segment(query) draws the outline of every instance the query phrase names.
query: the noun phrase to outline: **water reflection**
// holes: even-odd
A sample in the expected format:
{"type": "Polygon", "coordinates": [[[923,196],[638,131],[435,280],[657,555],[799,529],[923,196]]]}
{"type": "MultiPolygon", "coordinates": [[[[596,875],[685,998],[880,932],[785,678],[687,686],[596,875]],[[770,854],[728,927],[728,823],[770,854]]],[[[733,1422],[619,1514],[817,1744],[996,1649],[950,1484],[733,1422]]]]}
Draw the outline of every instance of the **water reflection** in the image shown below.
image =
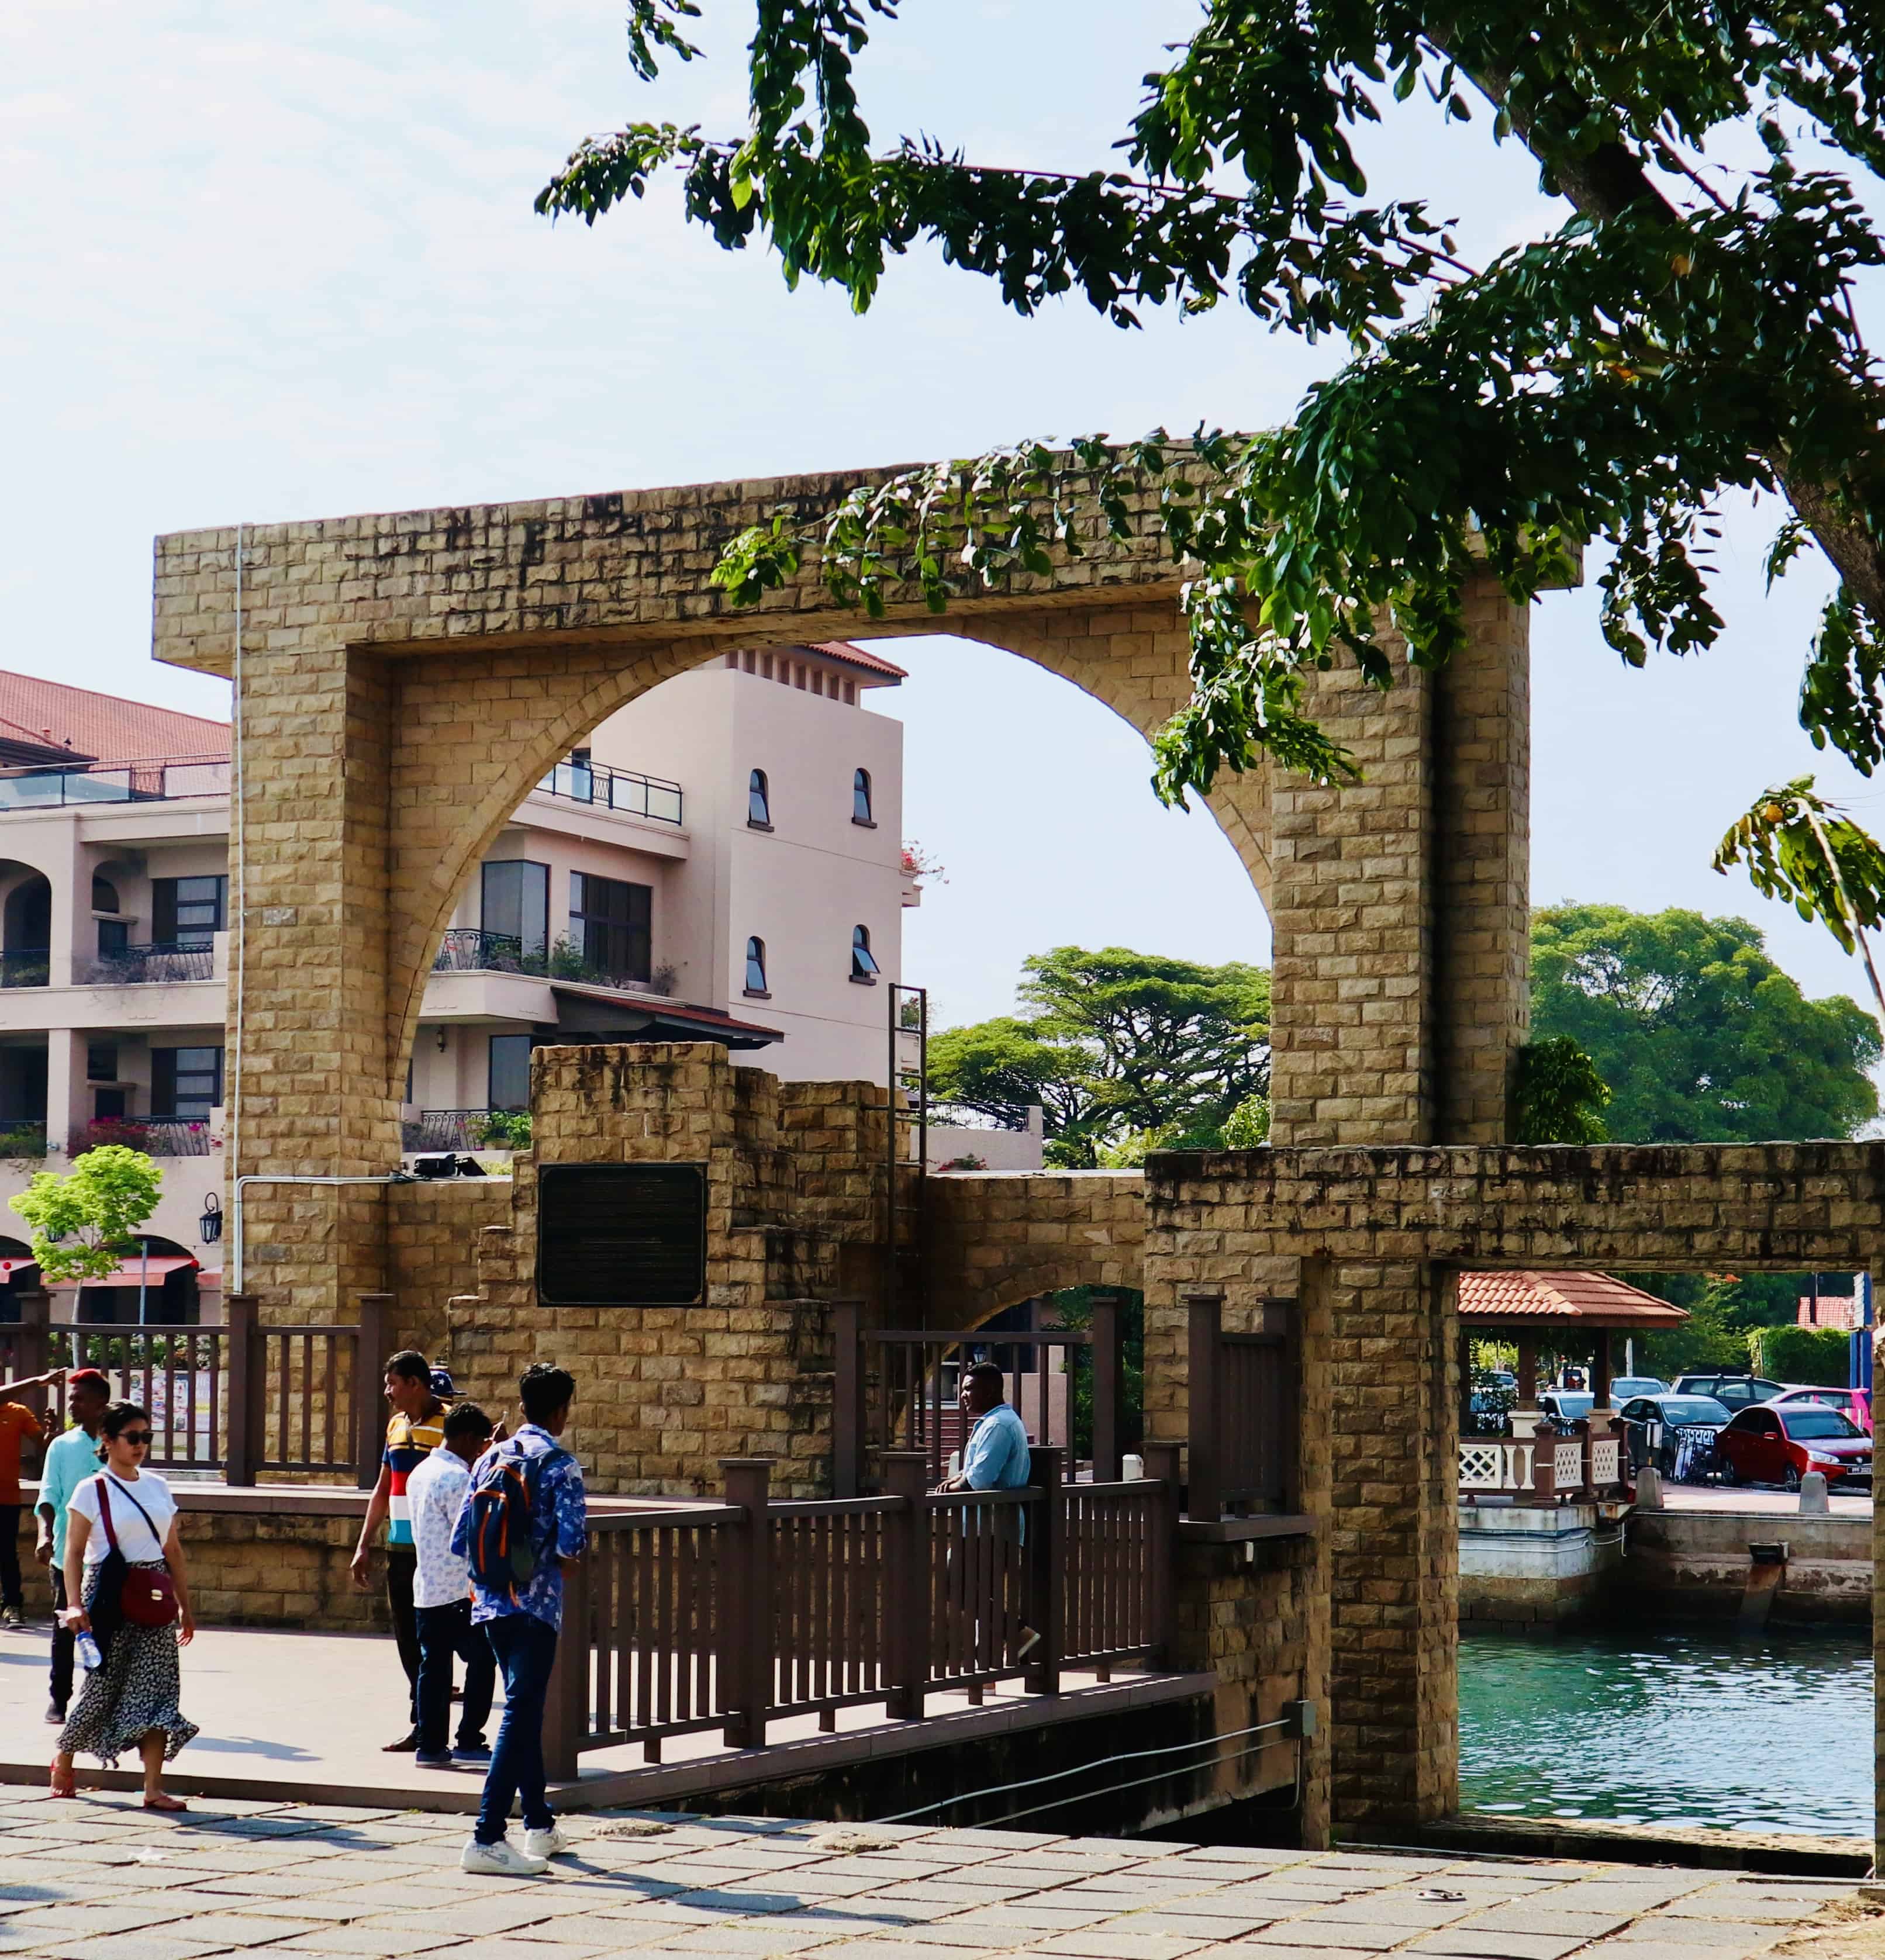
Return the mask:
{"type": "Polygon", "coordinates": [[[1679,1825],[1788,1831],[1869,1838],[1873,1834],[1873,1671],[1868,1637],[1862,1631],[1820,1629],[1737,1643],[1731,1632],[1702,1627],[1651,1635],[1584,1634],[1546,1640],[1475,1631],[1462,1636],[1460,1659],[1461,1801],[1464,1809],[1679,1825]]]}

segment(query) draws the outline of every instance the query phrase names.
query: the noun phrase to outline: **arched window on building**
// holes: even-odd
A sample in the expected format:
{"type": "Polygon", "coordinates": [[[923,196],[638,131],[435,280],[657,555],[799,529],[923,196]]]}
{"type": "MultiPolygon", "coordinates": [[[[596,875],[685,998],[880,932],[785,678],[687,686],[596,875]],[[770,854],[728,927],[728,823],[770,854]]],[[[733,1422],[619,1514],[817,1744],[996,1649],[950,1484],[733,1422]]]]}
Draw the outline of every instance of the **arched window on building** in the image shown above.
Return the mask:
{"type": "Polygon", "coordinates": [[[854,771],[852,822],[861,826],[874,827],[871,775],[867,770],[859,767],[854,771]]]}
{"type": "Polygon", "coordinates": [[[748,823],[751,826],[771,828],[768,777],[763,770],[756,768],[751,771],[749,779],[748,823]]]}
{"type": "Polygon", "coordinates": [[[852,964],[850,978],[853,982],[864,984],[874,984],[880,971],[871,949],[869,931],[867,927],[861,924],[854,928],[852,944],[852,964]]]}
{"type": "Polygon", "coordinates": [[[746,966],[745,992],[747,995],[764,997],[769,994],[766,963],[766,947],[763,939],[751,936],[747,941],[745,957],[746,966]]]}

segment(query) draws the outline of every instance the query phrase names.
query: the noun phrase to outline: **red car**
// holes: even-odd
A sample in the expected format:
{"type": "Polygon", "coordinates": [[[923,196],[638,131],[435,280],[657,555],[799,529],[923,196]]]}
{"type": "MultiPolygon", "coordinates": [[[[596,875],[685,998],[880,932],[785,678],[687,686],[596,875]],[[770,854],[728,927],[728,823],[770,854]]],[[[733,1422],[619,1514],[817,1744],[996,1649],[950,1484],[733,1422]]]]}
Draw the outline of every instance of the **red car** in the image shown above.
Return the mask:
{"type": "Polygon", "coordinates": [[[1862,1389],[1811,1386],[1788,1388],[1770,1400],[1769,1406],[1814,1405],[1836,1408],[1869,1436],[1874,1432],[1869,1392],[1862,1389]]]}
{"type": "Polygon", "coordinates": [[[1817,1469],[1825,1475],[1829,1488],[1861,1486],[1870,1490],[1872,1475],[1872,1440],[1837,1409],[1799,1402],[1784,1407],[1772,1402],[1750,1407],[1737,1414],[1716,1436],[1715,1446],[1723,1481],[1730,1484],[1768,1484],[1797,1491],[1806,1472],[1817,1469]]]}

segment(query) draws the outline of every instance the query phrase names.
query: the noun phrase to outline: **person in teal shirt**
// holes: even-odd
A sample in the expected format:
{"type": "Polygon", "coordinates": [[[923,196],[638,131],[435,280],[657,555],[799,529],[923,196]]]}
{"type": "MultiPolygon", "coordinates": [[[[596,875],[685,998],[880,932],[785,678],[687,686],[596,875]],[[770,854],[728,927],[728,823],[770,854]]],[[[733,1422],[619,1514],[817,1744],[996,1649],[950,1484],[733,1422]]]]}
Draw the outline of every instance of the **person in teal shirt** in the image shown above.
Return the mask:
{"type": "Polygon", "coordinates": [[[103,1372],[85,1367],[67,1376],[67,1410],[73,1424],[48,1444],[45,1451],[36,1511],[39,1522],[35,1557],[40,1564],[49,1567],[54,1612],[49,1685],[50,1698],[44,1719],[48,1724],[63,1726],[73,1687],[74,1637],[61,1618],[67,1605],[62,1578],[68,1503],[78,1484],[99,1470],[98,1437],[100,1418],[111,1399],[111,1385],[103,1372]]]}

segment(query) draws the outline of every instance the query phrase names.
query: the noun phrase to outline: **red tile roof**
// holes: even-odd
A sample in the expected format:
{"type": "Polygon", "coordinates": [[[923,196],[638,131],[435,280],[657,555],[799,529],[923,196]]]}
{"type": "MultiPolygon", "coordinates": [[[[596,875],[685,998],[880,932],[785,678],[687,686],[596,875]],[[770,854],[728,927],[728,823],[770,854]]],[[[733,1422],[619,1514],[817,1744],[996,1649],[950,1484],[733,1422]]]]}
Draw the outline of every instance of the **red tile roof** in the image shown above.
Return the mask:
{"type": "Polygon", "coordinates": [[[1594,1271],[1519,1271],[1461,1272],[1458,1279],[1458,1307],[1461,1319],[1478,1323],[1495,1321],[1572,1321],[1592,1325],[1623,1327],[1677,1325],[1689,1318],[1685,1310],[1608,1274],[1594,1271]]]}
{"type": "Polygon", "coordinates": [[[228,724],[14,673],[0,671],[0,740],[30,743],[82,759],[114,762],[186,757],[228,757],[231,752],[228,724]]]}
{"type": "Polygon", "coordinates": [[[810,650],[865,670],[897,680],[907,677],[907,671],[873,652],[848,642],[810,643],[810,650]]]}

